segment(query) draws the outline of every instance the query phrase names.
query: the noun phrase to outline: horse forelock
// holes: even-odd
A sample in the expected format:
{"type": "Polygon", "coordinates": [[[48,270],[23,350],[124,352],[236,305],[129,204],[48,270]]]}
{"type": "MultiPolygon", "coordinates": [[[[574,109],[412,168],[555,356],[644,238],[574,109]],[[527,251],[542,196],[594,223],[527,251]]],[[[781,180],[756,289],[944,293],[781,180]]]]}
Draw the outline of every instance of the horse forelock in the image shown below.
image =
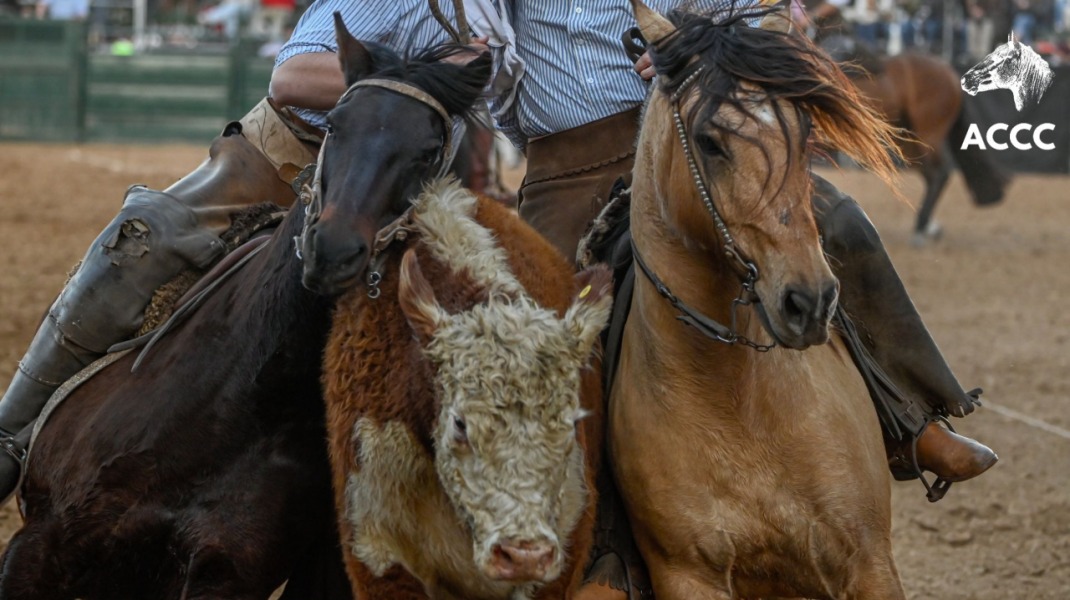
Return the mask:
{"type": "MultiPolygon", "coordinates": [[[[434,97],[452,115],[472,116],[475,107],[471,100],[481,93],[486,83],[485,73],[478,69],[466,69],[461,65],[442,61],[450,56],[472,51],[465,46],[449,43],[418,50],[412,53],[401,54],[384,45],[368,42],[362,42],[372,55],[375,77],[396,79],[413,84],[434,97]]],[[[473,62],[486,63],[489,70],[489,54],[476,58],[473,62]]]]}
{"type": "MultiPolygon", "coordinates": [[[[698,99],[689,119],[709,119],[726,103],[750,118],[761,120],[752,110],[751,94],[741,94],[743,83],[749,82],[756,86],[775,107],[780,100],[788,101],[801,114],[808,115],[814,126],[814,132],[831,145],[839,148],[890,183],[895,172],[893,158],[897,152],[898,131],[885,122],[858,93],[841,70],[823,51],[802,35],[748,27],[744,21],[766,15],[772,9],[758,6],[724,13],[700,14],[675,11],[669,15],[678,29],[654,48],[653,59],[655,67],[664,80],[661,88],[669,94],[688,93],[679,88],[698,68],[702,69],[692,84],[698,99]]],[[[790,139],[789,126],[782,111],[777,111],[777,124],[785,138],[790,139]]],[[[724,134],[734,135],[733,128],[715,124],[724,134]]]]}

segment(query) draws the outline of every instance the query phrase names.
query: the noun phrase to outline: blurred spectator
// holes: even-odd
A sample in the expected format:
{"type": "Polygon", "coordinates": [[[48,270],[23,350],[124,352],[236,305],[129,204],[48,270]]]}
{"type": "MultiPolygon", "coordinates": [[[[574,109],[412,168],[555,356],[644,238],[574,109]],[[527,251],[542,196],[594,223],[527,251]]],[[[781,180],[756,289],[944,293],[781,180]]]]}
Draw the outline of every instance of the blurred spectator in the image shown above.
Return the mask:
{"type": "Polygon", "coordinates": [[[1036,15],[1034,11],[1033,0],[1013,0],[1014,15],[1013,16],[1012,28],[1015,35],[1022,43],[1030,44],[1033,42],[1037,21],[1036,15]]]}
{"type": "Polygon", "coordinates": [[[89,0],[39,0],[36,6],[36,13],[37,17],[42,19],[47,17],[52,19],[63,20],[84,20],[87,16],[89,12],[89,0]]]}
{"type": "Polygon", "coordinates": [[[254,12],[250,28],[253,35],[266,37],[273,41],[284,41],[284,31],[289,24],[296,7],[296,0],[261,0],[258,9],[254,12]]]}
{"type": "Polygon", "coordinates": [[[852,25],[857,39],[869,46],[871,50],[881,50],[881,40],[887,38],[886,23],[894,7],[893,0],[853,0],[844,7],[845,17],[852,25]]]}
{"type": "Polygon", "coordinates": [[[218,4],[203,11],[197,17],[198,22],[204,25],[222,25],[224,36],[229,40],[237,39],[243,19],[247,19],[253,11],[253,6],[256,0],[223,0],[218,4]]]}
{"type": "Polygon", "coordinates": [[[999,6],[995,5],[1002,0],[966,0],[965,6],[966,10],[966,37],[967,51],[970,60],[979,60],[992,51],[994,36],[994,15],[999,6]]]}

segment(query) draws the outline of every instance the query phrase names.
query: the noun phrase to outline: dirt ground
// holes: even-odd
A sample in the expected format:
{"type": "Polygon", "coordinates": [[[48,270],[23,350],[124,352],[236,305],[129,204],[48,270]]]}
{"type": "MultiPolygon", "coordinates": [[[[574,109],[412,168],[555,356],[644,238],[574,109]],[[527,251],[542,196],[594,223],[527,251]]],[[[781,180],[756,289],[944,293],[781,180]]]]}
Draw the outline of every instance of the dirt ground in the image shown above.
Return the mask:
{"type": "MultiPolygon", "coordinates": [[[[1070,177],[1019,176],[1003,205],[979,210],[971,205],[957,176],[936,213],[946,230],[940,242],[920,250],[909,245],[913,208],[896,200],[874,177],[862,173],[827,171],[822,173],[859,200],[877,224],[906,285],[965,388],[984,387],[986,406],[969,418],[955,422],[961,431],[991,445],[1001,456],[1000,464],[980,479],[956,485],[939,504],[928,504],[918,482],[896,484],[893,489],[895,554],[902,579],[910,599],[1070,599],[1070,312],[1061,305],[1070,293],[1070,177]]],[[[0,257],[0,389],[4,389],[34,331],[38,319],[60,289],[66,273],[119,208],[126,188],[135,182],[163,188],[193,168],[205,156],[205,148],[188,146],[140,146],[0,144],[0,257]]],[[[20,524],[13,502],[0,511],[0,542],[5,542],[20,524]]],[[[905,175],[902,187],[907,198],[920,197],[920,177],[905,175]]]]}

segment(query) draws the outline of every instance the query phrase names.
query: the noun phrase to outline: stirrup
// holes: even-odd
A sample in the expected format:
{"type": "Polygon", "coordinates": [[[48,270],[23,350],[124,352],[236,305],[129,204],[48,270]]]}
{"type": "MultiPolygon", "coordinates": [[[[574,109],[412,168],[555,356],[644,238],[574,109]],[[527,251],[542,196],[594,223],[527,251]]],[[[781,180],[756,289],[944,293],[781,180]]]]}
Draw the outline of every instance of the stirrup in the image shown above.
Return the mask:
{"type": "MultiPolygon", "coordinates": [[[[943,498],[951,486],[953,482],[941,477],[937,476],[932,484],[929,483],[922,470],[917,460],[917,443],[921,436],[916,434],[913,439],[911,447],[911,461],[915,472],[926,490],[926,497],[930,503],[935,503],[943,498]]],[[[936,417],[930,419],[926,424],[926,428],[929,423],[939,421],[943,423],[950,432],[955,433],[955,430],[946,417],[936,417]]]]}
{"type": "Polygon", "coordinates": [[[7,496],[0,498],[0,506],[6,505],[12,496],[17,494],[21,488],[25,474],[28,453],[26,448],[18,442],[15,435],[10,434],[3,430],[0,430],[0,448],[12,458],[18,464],[18,478],[15,485],[7,496]]]}

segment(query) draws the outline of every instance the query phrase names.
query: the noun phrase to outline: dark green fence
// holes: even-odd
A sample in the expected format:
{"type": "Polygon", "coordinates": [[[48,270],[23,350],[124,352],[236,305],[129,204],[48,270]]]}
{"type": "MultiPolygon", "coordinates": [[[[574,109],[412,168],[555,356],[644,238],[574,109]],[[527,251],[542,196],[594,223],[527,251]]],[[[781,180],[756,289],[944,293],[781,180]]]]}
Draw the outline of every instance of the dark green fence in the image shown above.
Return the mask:
{"type": "Polygon", "coordinates": [[[142,53],[127,57],[87,52],[84,23],[0,19],[0,139],[43,140],[82,140],[209,141],[227,121],[239,118],[267,92],[272,60],[255,56],[256,44],[239,44],[214,52],[195,51],[142,53]]]}
{"type": "Polygon", "coordinates": [[[0,138],[17,139],[70,140],[81,138],[84,127],[86,81],[86,32],[84,23],[7,20],[0,20],[0,138]]]}

